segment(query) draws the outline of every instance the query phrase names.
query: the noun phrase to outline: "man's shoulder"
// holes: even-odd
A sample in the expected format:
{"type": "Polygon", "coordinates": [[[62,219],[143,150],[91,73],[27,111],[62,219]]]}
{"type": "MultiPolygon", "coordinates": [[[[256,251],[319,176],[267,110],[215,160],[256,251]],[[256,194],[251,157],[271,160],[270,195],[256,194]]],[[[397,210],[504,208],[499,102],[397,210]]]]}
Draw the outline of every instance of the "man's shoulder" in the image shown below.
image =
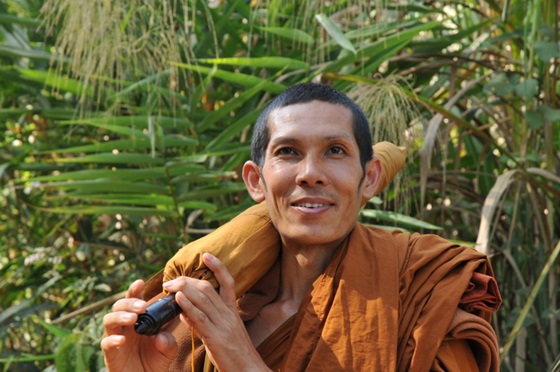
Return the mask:
{"type": "Polygon", "coordinates": [[[468,246],[451,241],[434,234],[427,234],[413,233],[397,229],[392,229],[360,224],[357,231],[361,241],[367,242],[368,247],[377,254],[390,255],[395,255],[399,262],[399,266],[402,271],[413,265],[417,270],[419,265],[440,265],[448,261],[464,261],[486,259],[485,255],[468,246]]]}
{"type": "Polygon", "coordinates": [[[449,240],[438,235],[429,233],[425,234],[421,233],[404,231],[397,228],[381,227],[369,225],[359,224],[360,234],[374,243],[379,243],[379,247],[387,246],[388,243],[396,248],[406,248],[414,251],[418,251],[419,254],[426,253],[433,251],[443,251],[457,249],[470,252],[476,255],[484,255],[477,251],[467,243],[461,243],[449,240]]]}

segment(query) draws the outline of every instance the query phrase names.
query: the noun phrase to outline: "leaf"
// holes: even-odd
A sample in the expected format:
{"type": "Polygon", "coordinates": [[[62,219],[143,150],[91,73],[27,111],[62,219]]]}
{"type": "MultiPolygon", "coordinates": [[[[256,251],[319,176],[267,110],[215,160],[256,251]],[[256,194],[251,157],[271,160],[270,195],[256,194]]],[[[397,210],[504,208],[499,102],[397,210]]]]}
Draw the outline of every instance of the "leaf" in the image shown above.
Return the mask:
{"type": "Polygon", "coordinates": [[[307,44],[313,44],[314,40],[312,36],[302,30],[290,28],[280,27],[258,27],[259,29],[269,33],[274,34],[283,38],[297,42],[301,42],[307,44]]]}
{"type": "Polygon", "coordinates": [[[90,370],[95,359],[95,355],[96,349],[92,346],[85,343],[82,336],[73,333],[64,338],[58,347],[55,354],[55,365],[57,371],[67,371],[84,372],[90,370]]]}
{"type": "MultiPolygon", "coordinates": [[[[93,144],[67,148],[55,149],[49,153],[76,153],[99,152],[108,152],[114,150],[124,151],[133,150],[147,150],[151,148],[151,142],[149,137],[145,136],[139,138],[101,142],[93,144]]],[[[161,138],[160,141],[166,148],[173,147],[183,147],[195,145],[197,144],[197,140],[187,137],[179,135],[166,135],[161,138]]]]}
{"type": "Polygon", "coordinates": [[[488,244],[490,240],[490,232],[494,215],[500,204],[500,201],[503,197],[508,189],[510,184],[515,180],[516,170],[510,170],[498,176],[495,183],[486,198],[483,205],[477,239],[476,244],[476,248],[480,253],[489,254],[489,249],[488,244]]]}
{"type": "Polygon", "coordinates": [[[18,24],[34,28],[40,27],[42,22],[35,18],[25,17],[21,15],[17,16],[5,13],[0,13],[0,24],[8,25],[9,26],[13,24],[18,24]]]}
{"type": "Polygon", "coordinates": [[[516,84],[511,83],[506,73],[498,73],[493,76],[491,80],[485,85],[484,90],[491,92],[499,96],[505,96],[513,92],[516,88],[516,84]]]}
{"type": "Polygon", "coordinates": [[[515,88],[515,91],[521,96],[528,99],[532,99],[533,98],[537,95],[538,91],[538,82],[537,80],[532,78],[528,78],[519,83],[515,88]]]}
{"type": "Polygon", "coordinates": [[[20,48],[14,46],[10,46],[0,45],[0,56],[14,57],[21,58],[27,58],[37,60],[50,61],[53,56],[47,52],[40,50],[20,48]]]}
{"type": "Polygon", "coordinates": [[[525,113],[525,118],[526,122],[531,129],[533,130],[537,130],[544,126],[544,118],[541,111],[535,110],[527,110],[525,113]]]}
{"type": "Polygon", "coordinates": [[[531,167],[527,169],[528,173],[538,175],[547,179],[552,182],[554,182],[560,185],[560,178],[559,176],[544,169],[531,167]]]}
{"type": "Polygon", "coordinates": [[[560,46],[558,42],[550,41],[539,40],[535,42],[534,48],[537,54],[542,61],[546,63],[550,62],[551,59],[560,58],[560,46]]]}
{"type": "Polygon", "coordinates": [[[18,69],[18,71],[23,78],[28,79],[32,81],[44,84],[51,87],[55,87],[58,89],[78,95],[82,94],[84,90],[89,93],[90,91],[89,89],[85,88],[83,84],[77,80],[66,77],[62,78],[57,76],[47,71],[37,70],[22,69],[18,69]]]}
{"type": "Polygon", "coordinates": [[[202,131],[206,130],[217,122],[225,117],[235,110],[242,106],[246,102],[255,96],[261,93],[264,88],[267,84],[267,80],[261,80],[258,84],[243,92],[239,96],[235,97],[235,96],[227,102],[221,107],[217,110],[210,113],[206,115],[202,121],[198,125],[198,130],[202,131]]]}
{"type": "Polygon", "coordinates": [[[210,141],[206,147],[206,150],[209,151],[216,147],[224,144],[231,141],[233,144],[234,140],[234,137],[241,132],[250,125],[254,123],[258,117],[261,111],[259,110],[252,110],[244,116],[235,122],[228,126],[210,141]]]}
{"type": "Polygon", "coordinates": [[[193,210],[196,210],[201,209],[207,211],[212,211],[212,212],[217,210],[217,206],[214,204],[208,202],[193,200],[187,200],[189,201],[185,201],[178,203],[179,206],[185,208],[193,210]]]}
{"type": "Polygon", "coordinates": [[[92,180],[100,178],[113,179],[124,181],[132,181],[164,177],[165,175],[165,167],[153,167],[155,168],[141,169],[101,169],[83,170],[68,172],[52,175],[35,177],[30,179],[30,181],[36,181],[40,182],[51,181],[86,180],[92,180]]]}
{"type": "Polygon", "coordinates": [[[181,202],[188,200],[193,200],[200,199],[236,192],[246,191],[245,183],[239,183],[229,182],[223,184],[197,188],[196,190],[185,191],[176,198],[181,202]]]}
{"type": "Polygon", "coordinates": [[[224,179],[233,179],[237,177],[237,173],[229,171],[222,172],[212,171],[205,171],[207,172],[196,173],[185,175],[182,174],[178,176],[173,178],[170,182],[170,184],[175,185],[185,184],[197,182],[203,182],[220,181],[224,179]]]}
{"type": "Polygon", "coordinates": [[[43,208],[53,213],[70,214],[80,215],[85,214],[105,214],[114,215],[119,214],[133,216],[152,216],[175,217],[175,212],[170,210],[139,207],[135,207],[115,205],[107,206],[99,206],[80,205],[76,206],[59,207],[49,208],[43,208]]]}
{"type": "Polygon", "coordinates": [[[167,190],[167,186],[158,185],[145,182],[130,182],[113,180],[99,179],[93,180],[79,181],[57,182],[43,185],[46,188],[53,187],[58,189],[71,190],[105,192],[122,192],[129,193],[133,191],[139,193],[149,193],[166,194],[167,190]]]}
{"type": "Polygon", "coordinates": [[[259,84],[260,89],[268,91],[276,94],[280,93],[286,89],[285,85],[266,80],[254,75],[250,75],[237,72],[231,72],[214,68],[214,69],[206,67],[189,64],[175,63],[175,66],[210,75],[213,77],[221,79],[228,82],[251,88],[259,84]]]}
{"type": "MultiPolygon", "coordinates": [[[[90,122],[85,123],[86,124],[102,129],[116,133],[128,136],[135,137],[139,137],[141,138],[147,135],[141,130],[129,127],[123,127],[125,126],[106,124],[102,123],[90,122]]],[[[67,121],[62,122],[58,122],[59,125],[75,125],[75,122],[67,121]]]]}
{"type": "Polygon", "coordinates": [[[66,337],[72,333],[72,331],[63,328],[53,324],[45,322],[45,321],[38,317],[34,317],[35,322],[36,321],[48,331],[56,337],[60,339],[62,339],[66,337]]]}
{"type": "Polygon", "coordinates": [[[125,205],[148,206],[159,206],[174,207],[174,201],[171,196],[161,195],[150,195],[133,193],[135,194],[101,194],[79,195],[76,197],[80,200],[91,202],[98,202],[125,205]]]}
{"type": "Polygon", "coordinates": [[[390,222],[395,223],[400,225],[404,225],[420,229],[440,230],[441,227],[431,224],[427,222],[416,219],[416,218],[389,211],[383,211],[372,209],[365,209],[360,212],[362,216],[366,217],[390,222]]]}
{"type": "Polygon", "coordinates": [[[164,160],[150,156],[150,155],[135,153],[121,153],[117,154],[109,153],[103,154],[89,155],[76,158],[60,158],[56,159],[56,162],[61,163],[95,163],[118,164],[152,165],[163,165],[164,160]]]}
{"type": "Polygon", "coordinates": [[[221,65],[228,65],[243,66],[261,68],[293,69],[309,69],[309,64],[303,61],[284,57],[255,57],[253,58],[209,58],[199,59],[198,61],[202,63],[221,65]]]}
{"type": "Polygon", "coordinates": [[[207,152],[206,155],[211,156],[221,156],[235,154],[250,154],[251,147],[250,144],[246,144],[240,143],[238,144],[234,143],[224,145],[218,148],[215,148],[207,152]]]}
{"type": "MultiPolygon", "coordinates": [[[[345,33],[345,37],[351,40],[357,40],[355,41],[363,40],[369,38],[374,39],[379,37],[390,32],[396,32],[396,31],[419,25],[422,18],[413,18],[409,20],[402,20],[390,22],[374,23],[368,26],[365,25],[355,30],[351,30],[345,33]]],[[[332,47],[332,40],[324,44],[330,44],[330,47],[332,47]]]]}
{"type": "Polygon", "coordinates": [[[328,33],[342,48],[356,54],[357,52],[353,45],[346,37],[339,28],[330,18],[323,14],[316,14],[315,18],[328,33]]]}
{"type": "Polygon", "coordinates": [[[22,310],[30,306],[32,302],[31,300],[27,299],[16,304],[11,306],[0,313],[0,325],[2,324],[11,317],[18,313],[22,310]]]}
{"type": "Polygon", "coordinates": [[[543,113],[545,119],[552,122],[560,121],[560,109],[553,109],[547,106],[539,106],[539,111],[543,113]]]}
{"type": "Polygon", "coordinates": [[[508,353],[510,348],[528,316],[529,312],[535,301],[537,295],[543,286],[549,272],[555,268],[554,264],[560,253],[560,242],[558,242],[552,251],[533,286],[529,295],[519,314],[513,327],[507,338],[507,339],[500,353],[500,361],[502,361],[508,353]]]}
{"type": "Polygon", "coordinates": [[[373,59],[375,63],[380,64],[384,61],[377,58],[376,57],[383,54],[386,49],[391,49],[393,54],[400,49],[394,49],[395,46],[402,48],[412,41],[420,32],[427,31],[440,25],[442,22],[436,21],[424,24],[399,32],[373,43],[368,43],[362,48],[358,49],[357,54],[349,53],[345,56],[340,57],[330,63],[328,63],[322,68],[317,71],[317,73],[332,72],[338,72],[346,66],[351,65],[357,62],[361,59],[367,56],[373,59]]]}
{"type": "Polygon", "coordinates": [[[178,128],[185,129],[190,127],[194,124],[189,120],[172,117],[162,116],[136,115],[131,115],[129,116],[101,116],[93,118],[70,120],[60,121],[58,125],[77,125],[82,124],[96,126],[103,125],[113,127],[113,126],[122,127],[133,127],[137,129],[148,129],[150,118],[157,124],[167,129],[174,129],[178,128]]]}

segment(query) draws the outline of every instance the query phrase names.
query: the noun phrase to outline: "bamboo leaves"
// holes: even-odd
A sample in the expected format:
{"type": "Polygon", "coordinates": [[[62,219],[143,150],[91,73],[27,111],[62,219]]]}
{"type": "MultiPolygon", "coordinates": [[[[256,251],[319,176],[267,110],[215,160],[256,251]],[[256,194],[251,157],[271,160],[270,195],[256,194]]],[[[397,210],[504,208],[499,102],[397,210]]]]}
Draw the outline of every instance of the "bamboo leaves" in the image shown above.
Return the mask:
{"type": "Polygon", "coordinates": [[[355,55],[357,52],[352,44],[345,36],[336,24],[332,21],[324,14],[316,14],[315,18],[335,41],[338,44],[343,48],[351,52],[355,55]]]}

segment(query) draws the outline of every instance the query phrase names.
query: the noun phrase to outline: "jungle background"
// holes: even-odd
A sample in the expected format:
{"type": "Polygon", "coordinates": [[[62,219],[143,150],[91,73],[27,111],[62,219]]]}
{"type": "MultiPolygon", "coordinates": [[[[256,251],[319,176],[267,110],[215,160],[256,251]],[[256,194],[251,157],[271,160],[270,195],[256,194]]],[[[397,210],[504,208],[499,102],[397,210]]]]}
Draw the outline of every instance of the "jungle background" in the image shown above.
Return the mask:
{"type": "Polygon", "coordinates": [[[355,98],[369,116],[375,140],[388,140],[407,148],[407,165],[387,190],[367,204],[360,218],[364,223],[438,234],[489,253],[503,297],[503,306],[494,317],[503,371],[541,371],[558,369],[560,352],[559,267],[556,259],[560,250],[560,166],[559,3],[554,0],[361,1],[231,0],[0,0],[0,365],[4,371],[95,371],[104,367],[99,348],[103,316],[133,280],[152,276],[184,244],[205,235],[251,204],[240,177],[240,167],[248,157],[251,127],[264,104],[285,88],[297,82],[316,81],[330,84],[355,98]]]}

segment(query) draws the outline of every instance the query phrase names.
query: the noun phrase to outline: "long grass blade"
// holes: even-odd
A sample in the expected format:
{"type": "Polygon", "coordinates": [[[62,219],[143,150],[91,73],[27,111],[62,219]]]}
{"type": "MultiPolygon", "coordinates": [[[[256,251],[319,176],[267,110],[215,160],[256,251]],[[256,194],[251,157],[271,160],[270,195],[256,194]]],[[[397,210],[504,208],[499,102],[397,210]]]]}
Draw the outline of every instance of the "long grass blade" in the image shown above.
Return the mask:
{"type": "Polygon", "coordinates": [[[309,69],[309,64],[303,61],[284,57],[255,57],[253,58],[207,58],[199,59],[198,62],[207,64],[222,65],[243,66],[259,68],[288,69],[309,69]]]}
{"type": "Polygon", "coordinates": [[[476,249],[482,253],[488,254],[489,248],[490,230],[492,225],[492,220],[494,215],[500,204],[500,200],[502,199],[510,184],[515,180],[514,176],[519,172],[516,170],[511,170],[497,177],[496,181],[485,200],[483,206],[479,228],[478,236],[476,242],[476,249]]]}
{"type": "Polygon", "coordinates": [[[522,328],[525,321],[538,293],[540,290],[546,278],[560,253],[560,242],[558,242],[549,257],[538,277],[517,319],[500,353],[500,361],[503,361],[507,355],[517,335],[522,328]]]}
{"type": "Polygon", "coordinates": [[[295,29],[291,28],[277,27],[257,27],[265,32],[273,34],[292,41],[304,43],[310,45],[315,41],[313,37],[303,30],[295,29]]]}
{"type": "Polygon", "coordinates": [[[333,39],[333,40],[343,48],[355,54],[357,53],[356,49],[350,41],[346,37],[337,25],[328,17],[324,14],[316,14],[315,18],[333,39]]]}

